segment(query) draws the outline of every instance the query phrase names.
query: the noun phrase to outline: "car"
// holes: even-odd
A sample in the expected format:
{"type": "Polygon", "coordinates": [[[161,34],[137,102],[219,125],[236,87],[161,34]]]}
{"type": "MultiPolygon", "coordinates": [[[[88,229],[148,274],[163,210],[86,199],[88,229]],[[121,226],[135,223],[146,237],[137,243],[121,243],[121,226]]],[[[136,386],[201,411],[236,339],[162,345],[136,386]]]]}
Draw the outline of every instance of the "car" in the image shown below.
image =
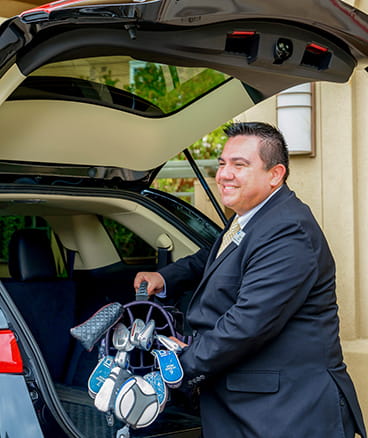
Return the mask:
{"type": "MultiPolygon", "coordinates": [[[[154,319],[159,335],[192,335],[184,320],[186,296],[174,301],[136,301],[132,282],[137,272],[155,269],[213,243],[222,228],[192,206],[172,195],[151,187],[154,180],[166,162],[183,150],[214,204],[222,223],[226,219],[190,154],[188,146],[224,122],[281,91],[306,82],[326,81],[340,83],[347,81],[358,65],[366,63],[368,52],[368,15],[339,0],[306,0],[302,2],[244,0],[237,2],[197,0],[63,0],[24,11],[3,21],[0,27],[0,192],[2,257],[0,292],[0,436],[32,438],[97,437],[123,436],[124,422],[112,415],[110,409],[98,410],[88,392],[90,377],[102,357],[117,355],[110,323],[89,351],[70,334],[70,329],[100,316],[116,302],[129,329],[138,320],[154,319]]],[[[201,437],[201,430],[196,395],[189,386],[170,391],[170,402],[150,426],[130,430],[131,437],[201,437]]],[[[151,354],[136,347],[129,360],[135,375],[145,375],[156,367],[151,354]]]]}

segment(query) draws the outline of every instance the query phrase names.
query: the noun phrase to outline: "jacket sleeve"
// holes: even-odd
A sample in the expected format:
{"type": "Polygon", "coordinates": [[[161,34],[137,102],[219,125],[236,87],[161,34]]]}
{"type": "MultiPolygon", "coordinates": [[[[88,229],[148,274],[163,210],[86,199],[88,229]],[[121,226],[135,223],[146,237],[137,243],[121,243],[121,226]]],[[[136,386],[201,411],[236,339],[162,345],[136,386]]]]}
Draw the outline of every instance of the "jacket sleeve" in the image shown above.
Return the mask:
{"type": "Polygon", "coordinates": [[[180,259],[174,263],[172,263],[159,270],[159,273],[164,277],[166,286],[166,292],[168,297],[172,297],[179,296],[182,292],[191,290],[194,291],[198,285],[202,278],[210,250],[210,248],[205,247],[194,254],[180,259]]]}
{"type": "Polygon", "coordinates": [[[241,280],[236,301],[217,321],[214,327],[197,335],[189,348],[185,349],[181,356],[181,362],[188,378],[201,375],[208,376],[220,372],[240,360],[244,360],[260,350],[264,344],[280,334],[286,324],[303,304],[318,278],[318,268],[317,257],[310,238],[300,224],[283,223],[276,226],[259,236],[258,241],[247,260],[243,260],[243,276],[241,280]]]}

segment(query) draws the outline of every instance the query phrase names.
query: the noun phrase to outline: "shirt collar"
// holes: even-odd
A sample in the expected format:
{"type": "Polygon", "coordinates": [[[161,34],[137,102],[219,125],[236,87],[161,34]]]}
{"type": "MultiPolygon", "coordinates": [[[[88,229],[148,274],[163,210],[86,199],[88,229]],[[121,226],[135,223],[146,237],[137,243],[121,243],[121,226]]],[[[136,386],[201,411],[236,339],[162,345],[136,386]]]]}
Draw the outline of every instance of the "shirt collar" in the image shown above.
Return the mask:
{"type": "Polygon", "coordinates": [[[242,229],[243,229],[253,216],[270,200],[272,196],[276,194],[281,188],[283,186],[281,186],[273,192],[263,201],[259,204],[254,207],[250,210],[245,213],[244,215],[240,216],[237,215],[236,218],[241,228],[242,229]]]}

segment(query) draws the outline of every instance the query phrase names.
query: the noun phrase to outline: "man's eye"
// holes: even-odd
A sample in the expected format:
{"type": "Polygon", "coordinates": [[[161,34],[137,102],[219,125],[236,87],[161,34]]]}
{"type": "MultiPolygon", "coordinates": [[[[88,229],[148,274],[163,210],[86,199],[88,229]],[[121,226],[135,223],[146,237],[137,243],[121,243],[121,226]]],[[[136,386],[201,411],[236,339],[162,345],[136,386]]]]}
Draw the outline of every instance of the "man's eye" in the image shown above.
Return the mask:
{"type": "Polygon", "coordinates": [[[224,167],[225,165],[225,163],[223,162],[218,162],[218,167],[224,167]]]}
{"type": "Polygon", "coordinates": [[[239,163],[235,163],[235,167],[238,168],[244,167],[244,163],[240,162],[239,163]]]}

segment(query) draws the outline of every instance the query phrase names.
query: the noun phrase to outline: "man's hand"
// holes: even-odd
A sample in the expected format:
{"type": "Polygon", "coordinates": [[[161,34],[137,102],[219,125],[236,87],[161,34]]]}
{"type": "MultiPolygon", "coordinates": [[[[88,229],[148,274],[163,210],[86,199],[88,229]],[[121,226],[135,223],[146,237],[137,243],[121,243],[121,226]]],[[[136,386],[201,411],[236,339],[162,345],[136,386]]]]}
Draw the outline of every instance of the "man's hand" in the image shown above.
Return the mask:
{"type": "Polygon", "coordinates": [[[146,280],[147,284],[147,291],[148,295],[154,295],[162,291],[164,287],[164,280],[161,274],[154,272],[139,272],[136,276],[134,282],[134,287],[137,292],[141,283],[146,280]]]}
{"type": "Polygon", "coordinates": [[[188,346],[189,345],[181,341],[177,338],[173,336],[168,337],[173,340],[182,348],[184,348],[188,346]]]}

